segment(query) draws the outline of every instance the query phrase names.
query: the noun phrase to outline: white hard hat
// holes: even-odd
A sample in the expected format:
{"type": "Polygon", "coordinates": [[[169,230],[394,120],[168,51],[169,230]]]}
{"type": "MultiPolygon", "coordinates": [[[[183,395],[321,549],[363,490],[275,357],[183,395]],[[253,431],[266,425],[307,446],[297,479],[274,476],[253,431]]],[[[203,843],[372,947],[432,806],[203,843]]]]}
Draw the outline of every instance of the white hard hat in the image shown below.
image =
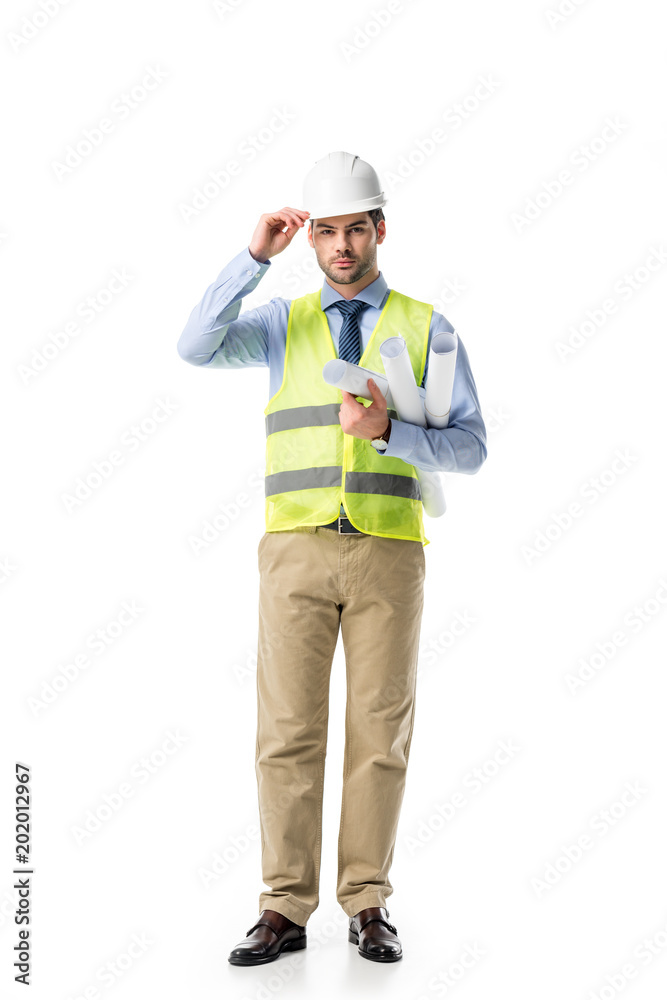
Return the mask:
{"type": "Polygon", "coordinates": [[[381,189],[378,175],[371,165],[356,155],[342,151],[336,151],[328,154],[317,162],[307,175],[303,185],[303,203],[307,208],[312,219],[337,215],[342,215],[379,208],[386,204],[387,199],[381,189]]]}

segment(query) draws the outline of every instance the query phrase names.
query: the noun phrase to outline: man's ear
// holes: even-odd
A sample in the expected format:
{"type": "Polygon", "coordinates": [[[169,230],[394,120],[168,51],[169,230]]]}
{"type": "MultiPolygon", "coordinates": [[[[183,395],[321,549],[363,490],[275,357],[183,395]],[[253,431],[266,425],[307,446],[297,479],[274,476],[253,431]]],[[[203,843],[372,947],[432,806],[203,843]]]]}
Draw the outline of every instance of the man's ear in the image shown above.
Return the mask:
{"type": "Polygon", "coordinates": [[[313,240],[312,239],[312,224],[309,220],[308,225],[307,236],[309,245],[313,248],[314,248],[313,240]]]}

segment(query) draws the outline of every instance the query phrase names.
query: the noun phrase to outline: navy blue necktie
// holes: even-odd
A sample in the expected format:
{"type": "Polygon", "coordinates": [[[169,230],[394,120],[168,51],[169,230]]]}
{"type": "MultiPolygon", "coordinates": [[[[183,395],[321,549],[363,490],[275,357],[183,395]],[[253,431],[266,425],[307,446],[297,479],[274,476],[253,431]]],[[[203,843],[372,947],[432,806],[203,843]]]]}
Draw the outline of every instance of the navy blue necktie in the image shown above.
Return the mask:
{"type": "Polygon", "coordinates": [[[360,300],[346,300],[342,299],[334,302],[335,306],[340,310],[343,316],[343,321],[339,337],[338,358],[358,365],[361,355],[361,339],[358,321],[358,316],[369,304],[360,300]]]}

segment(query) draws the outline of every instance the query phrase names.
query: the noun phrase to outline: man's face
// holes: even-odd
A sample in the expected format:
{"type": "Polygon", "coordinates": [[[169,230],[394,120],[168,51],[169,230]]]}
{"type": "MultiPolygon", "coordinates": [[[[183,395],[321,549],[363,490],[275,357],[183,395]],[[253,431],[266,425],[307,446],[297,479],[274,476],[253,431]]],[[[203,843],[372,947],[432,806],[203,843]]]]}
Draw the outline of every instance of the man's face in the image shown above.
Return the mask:
{"type": "Polygon", "coordinates": [[[378,235],[367,211],[353,214],[321,218],[311,221],[308,237],[310,246],[314,248],[320,268],[332,282],[339,284],[352,284],[376,266],[376,246],[384,240],[385,232],[384,220],[378,222],[378,235]]]}

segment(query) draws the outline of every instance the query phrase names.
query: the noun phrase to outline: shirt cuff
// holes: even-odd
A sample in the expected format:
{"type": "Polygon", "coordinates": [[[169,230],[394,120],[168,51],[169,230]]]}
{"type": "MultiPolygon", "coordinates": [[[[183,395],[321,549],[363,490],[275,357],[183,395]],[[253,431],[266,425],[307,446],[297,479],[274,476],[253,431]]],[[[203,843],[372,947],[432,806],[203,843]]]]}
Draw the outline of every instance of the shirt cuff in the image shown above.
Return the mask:
{"type": "Polygon", "coordinates": [[[386,449],[378,454],[390,457],[396,457],[408,462],[416,443],[417,426],[391,417],[391,431],[388,445],[386,449]]]}
{"type": "Polygon", "coordinates": [[[238,256],[246,269],[250,268],[253,274],[264,271],[270,267],[271,261],[261,262],[257,261],[250,253],[248,245],[238,256]]]}

